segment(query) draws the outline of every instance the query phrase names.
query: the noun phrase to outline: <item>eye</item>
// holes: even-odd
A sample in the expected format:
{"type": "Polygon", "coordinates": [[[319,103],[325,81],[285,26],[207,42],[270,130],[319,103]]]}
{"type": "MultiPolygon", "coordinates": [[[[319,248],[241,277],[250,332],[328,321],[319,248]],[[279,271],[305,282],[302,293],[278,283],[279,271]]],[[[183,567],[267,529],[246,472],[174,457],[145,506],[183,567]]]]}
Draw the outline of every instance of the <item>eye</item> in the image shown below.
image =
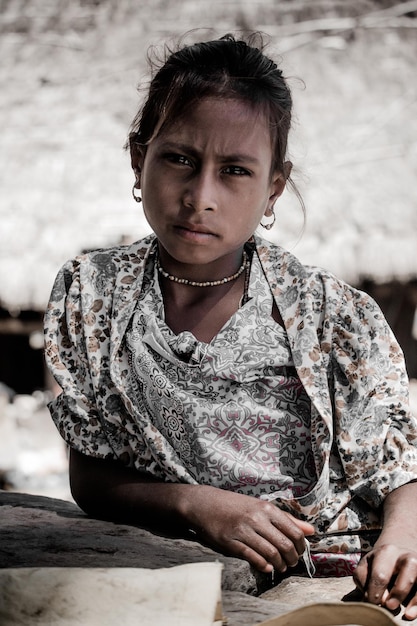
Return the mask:
{"type": "Polygon", "coordinates": [[[168,153],[164,155],[165,159],[174,164],[176,164],[182,166],[187,166],[192,167],[192,163],[190,159],[184,155],[175,153],[168,153]]]}
{"type": "Polygon", "coordinates": [[[223,173],[234,176],[250,176],[250,171],[245,168],[244,168],[240,166],[232,165],[224,168],[222,169],[223,173]]]}

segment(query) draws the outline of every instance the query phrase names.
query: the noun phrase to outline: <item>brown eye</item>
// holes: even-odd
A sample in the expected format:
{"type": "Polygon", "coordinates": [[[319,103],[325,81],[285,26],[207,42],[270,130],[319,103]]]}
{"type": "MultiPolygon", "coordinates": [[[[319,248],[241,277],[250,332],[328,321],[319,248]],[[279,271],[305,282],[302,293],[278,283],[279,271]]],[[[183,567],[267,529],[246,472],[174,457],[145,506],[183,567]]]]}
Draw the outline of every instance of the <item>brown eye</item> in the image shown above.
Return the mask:
{"type": "Polygon", "coordinates": [[[249,176],[250,172],[244,168],[239,166],[227,166],[227,167],[223,169],[223,173],[231,175],[236,176],[249,176]]]}
{"type": "Polygon", "coordinates": [[[167,160],[172,163],[175,164],[187,166],[192,166],[192,163],[190,159],[184,155],[180,154],[170,153],[165,155],[164,155],[167,160]]]}

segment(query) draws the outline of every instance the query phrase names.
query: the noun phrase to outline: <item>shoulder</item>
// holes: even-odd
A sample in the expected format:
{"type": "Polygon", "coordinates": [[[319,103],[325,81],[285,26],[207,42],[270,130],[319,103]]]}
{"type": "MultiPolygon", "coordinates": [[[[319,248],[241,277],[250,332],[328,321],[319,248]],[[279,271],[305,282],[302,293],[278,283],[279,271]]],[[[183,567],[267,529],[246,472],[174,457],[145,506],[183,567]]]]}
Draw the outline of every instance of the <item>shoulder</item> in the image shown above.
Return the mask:
{"type": "Polygon", "coordinates": [[[349,284],[326,269],[318,266],[304,264],[293,254],[283,248],[257,236],[254,239],[257,252],[272,289],[276,293],[280,294],[282,302],[291,305],[302,302],[308,303],[316,309],[321,310],[326,309],[327,313],[336,317],[344,317],[354,314],[361,316],[369,314],[380,315],[379,307],[369,295],[349,284]]]}
{"type": "Polygon", "coordinates": [[[304,264],[292,253],[278,245],[257,236],[254,239],[256,250],[264,270],[268,274],[273,275],[277,285],[297,288],[302,291],[308,290],[311,293],[323,294],[333,292],[338,292],[353,288],[326,269],[316,266],[304,264]]]}
{"type": "Polygon", "coordinates": [[[123,245],[106,248],[95,249],[78,256],[70,263],[76,266],[82,266],[89,267],[93,271],[111,276],[116,274],[120,271],[134,268],[144,260],[151,249],[155,240],[155,235],[151,235],[128,245],[123,245]]]}
{"type": "Polygon", "coordinates": [[[113,290],[116,282],[133,282],[138,275],[155,241],[155,237],[151,235],[147,237],[128,245],[122,245],[109,248],[100,248],[86,252],[66,262],[59,272],[54,289],[69,291],[74,284],[78,284],[81,290],[92,289],[102,295],[105,295],[113,290]]]}
{"type": "Polygon", "coordinates": [[[307,265],[303,263],[292,253],[280,246],[258,236],[254,236],[254,244],[258,255],[264,268],[271,270],[276,274],[277,278],[286,279],[300,284],[305,281],[314,280],[319,280],[325,282],[333,280],[339,281],[331,272],[317,266],[307,265]]]}

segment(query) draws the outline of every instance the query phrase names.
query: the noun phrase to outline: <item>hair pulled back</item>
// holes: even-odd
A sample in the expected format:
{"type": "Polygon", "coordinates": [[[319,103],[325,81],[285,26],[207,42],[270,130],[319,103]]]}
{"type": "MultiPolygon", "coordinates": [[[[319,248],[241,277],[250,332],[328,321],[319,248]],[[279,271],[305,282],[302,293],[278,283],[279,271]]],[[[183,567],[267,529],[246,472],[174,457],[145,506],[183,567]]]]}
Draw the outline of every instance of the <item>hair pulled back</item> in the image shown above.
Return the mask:
{"type": "Polygon", "coordinates": [[[286,155],[288,136],[291,124],[292,97],[281,71],[273,60],[263,54],[264,45],[259,35],[251,36],[247,41],[237,40],[231,35],[226,35],[218,40],[196,43],[170,53],[151,81],[147,99],[132,123],[129,136],[130,149],[135,150],[135,145],[145,147],[160,131],[185,114],[188,109],[201,99],[207,97],[237,98],[245,101],[265,115],[270,124],[273,153],[272,170],[285,172],[284,164],[286,155]]]}

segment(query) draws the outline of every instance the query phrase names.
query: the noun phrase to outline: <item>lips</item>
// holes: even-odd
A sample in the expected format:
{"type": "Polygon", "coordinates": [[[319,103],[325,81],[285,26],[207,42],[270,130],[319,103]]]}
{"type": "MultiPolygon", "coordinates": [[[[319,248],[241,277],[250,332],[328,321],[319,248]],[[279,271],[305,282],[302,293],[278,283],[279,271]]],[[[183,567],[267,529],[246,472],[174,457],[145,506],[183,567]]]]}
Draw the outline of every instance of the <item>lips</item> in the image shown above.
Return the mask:
{"type": "Polygon", "coordinates": [[[203,234],[215,236],[215,233],[207,227],[201,224],[184,223],[180,223],[175,226],[175,228],[185,231],[189,231],[190,233],[203,234]]]}

